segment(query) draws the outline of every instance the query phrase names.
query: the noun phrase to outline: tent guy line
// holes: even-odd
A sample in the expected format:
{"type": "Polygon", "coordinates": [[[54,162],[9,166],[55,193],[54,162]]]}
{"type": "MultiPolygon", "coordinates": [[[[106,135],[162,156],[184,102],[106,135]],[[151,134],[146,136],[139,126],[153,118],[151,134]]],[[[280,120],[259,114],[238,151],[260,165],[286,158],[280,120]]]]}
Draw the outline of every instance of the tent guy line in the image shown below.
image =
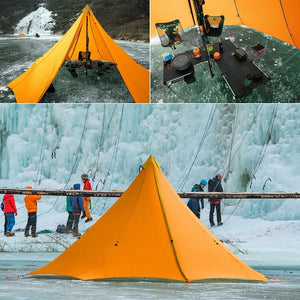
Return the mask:
{"type": "MultiPolygon", "coordinates": [[[[289,199],[300,198],[300,192],[178,192],[178,196],[182,198],[218,198],[241,199],[289,199]]],[[[91,197],[121,197],[124,192],[122,191],[103,191],[67,190],[41,189],[31,189],[5,188],[1,187],[0,190],[0,194],[6,194],[35,195],[60,196],[70,196],[79,195],[91,197]]]]}

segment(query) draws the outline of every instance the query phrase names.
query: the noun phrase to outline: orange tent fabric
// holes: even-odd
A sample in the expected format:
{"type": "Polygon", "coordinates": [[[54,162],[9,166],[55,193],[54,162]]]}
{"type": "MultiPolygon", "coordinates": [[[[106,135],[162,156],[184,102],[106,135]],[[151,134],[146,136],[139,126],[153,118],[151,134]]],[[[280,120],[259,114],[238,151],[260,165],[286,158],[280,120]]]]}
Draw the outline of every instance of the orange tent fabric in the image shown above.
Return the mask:
{"type": "MultiPolygon", "coordinates": [[[[300,20],[299,16],[300,8],[300,2],[296,0],[282,0],[278,1],[270,0],[259,1],[247,0],[206,0],[203,6],[204,14],[215,15],[225,15],[225,25],[244,25],[272,36],[300,49],[300,20]]],[[[184,27],[189,27],[194,26],[188,2],[188,0],[166,0],[162,1],[156,0],[151,0],[151,36],[157,35],[155,28],[155,23],[166,22],[176,19],[179,19],[184,27]]]]}
{"type": "Polygon", "coordinates": [[[97,20],[88,6],[86,6],[81,14],[64,36],[40,58],[34,62],[30,68],[20,76],[12,81],[7,86],[11,88],[15,95],[17,102],[24,103],[34,103],[39,102],[56,76],[65,60],[77,60],[79,51],[86,51],[86,38],[87,32],[89,39],[89,48],[92,60],[101,60],[116,63],[119,71],[129,91],[135,102],[149,103],[149,71],[140,65],[115,43],[105,31],[97,20]]]}
{"type": "Polygon", "coordinates": [[[244,263],[227,248],[197,219],[171,186],[161,171],[158,164],[151,155],[143,166],[142,170],[129,187],[114,205],[77,241],[58,257],[47,265],[29,274],[32,275],[57,275],[73,277],[84,280],[111,278],[156,278],[177,280],[187,282],[208,279],[235,279],[259,281],[268,281],[266,277],[250,268],[244,263]]]}

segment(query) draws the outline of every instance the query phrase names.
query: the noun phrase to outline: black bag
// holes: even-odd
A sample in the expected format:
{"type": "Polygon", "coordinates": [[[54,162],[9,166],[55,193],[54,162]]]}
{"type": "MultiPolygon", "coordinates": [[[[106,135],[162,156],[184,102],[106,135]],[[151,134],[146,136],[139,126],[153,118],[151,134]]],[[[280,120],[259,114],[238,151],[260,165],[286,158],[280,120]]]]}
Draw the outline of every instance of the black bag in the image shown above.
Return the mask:
{"type": "Polygon", "coordinates": [[[235,53],[235,57],[240,61],[245,61],[247,57],[247,53],[242,49],[241,48],[237,48],[234,53],[235,53]]]}
{"type": "Polygon", "coordinates": [[[4,211],[4,202],[2,200],[1,205],[1,210],[4,211]]]}

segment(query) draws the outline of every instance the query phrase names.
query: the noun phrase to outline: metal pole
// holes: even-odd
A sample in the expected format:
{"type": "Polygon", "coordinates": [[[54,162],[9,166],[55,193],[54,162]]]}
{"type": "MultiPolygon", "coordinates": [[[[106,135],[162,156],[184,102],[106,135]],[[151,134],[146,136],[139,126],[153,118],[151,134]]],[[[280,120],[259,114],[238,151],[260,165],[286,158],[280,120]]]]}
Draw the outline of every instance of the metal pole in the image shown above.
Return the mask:
{"type": "MultiPolygon", "coordinates": [[[[244,199],[291,199],[300,198],[300,192],[178,192],[179,197],[184,198],[203,198],[244,199]]],[[[7,188],[0,188],[0,194],[10,194],[33,195],[62,196],[67,196],[78,195],[94,197],[121,197],[124,192],[122,191],[97,191],[75,190],[62,190],[40,189],[29,189],[7,188]]]]}

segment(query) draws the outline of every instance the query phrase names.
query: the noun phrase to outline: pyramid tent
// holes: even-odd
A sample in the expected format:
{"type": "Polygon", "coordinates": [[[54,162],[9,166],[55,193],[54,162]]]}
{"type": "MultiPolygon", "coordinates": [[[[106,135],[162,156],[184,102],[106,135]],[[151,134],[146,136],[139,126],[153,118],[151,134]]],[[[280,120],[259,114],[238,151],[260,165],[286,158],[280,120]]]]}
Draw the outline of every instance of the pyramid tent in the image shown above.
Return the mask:
{"type": "Polygon", "coordinates": [[[57,75],[62,64],[67,60],[77,60],[80,51],[86,52],[86,50],[91,52],[91,60],[100,60],[115,63],[131,95],[135,102],[149,103],[149,71],[144,68],[133,59],[112,40],[97,20],[88,6],[86,6],[78,18],[64,36],[41,57],[35,61],[31,67],[25,72],[7,85],[12,89],[15,95],[17,102],[24,103],[34,103],[39,102],[57,75]]]}
{"type": "Polygon", "coordinates": [[[202,224],[187,207],[171,186],[161,171],[157,163],[151,155],[143,166],[142,170],[129,187],[119,199],[84,235],[57,258],[45,266],[29,274],[32,275],[56,275],[72,277],[84,280],[112,278],[156,278],[177,280],[187,282],[199,280],[220,278],[225,279],[235,279],[259,281],[267,281],[266,277],[250,268],[244,263],[227,248],[202,224]]]}
{"type": "MultiPolygon", "coordinates": [[[[225,25],[244,25],[272,36],[289,44],[300,49],[300,23],[299,19],[300,6],[300,2],[296,0],[283,0],[279,1],[269,0],[260,1],[246,0],[206,0],[203,9],[205,14],[214,15],[225,15],[225,25]]],[[[193,0],[151,0],[151,36],[157,35],[155,27],[155,23],[167,22],[172,20],[179,19],[184,28],[195,26],[191,12],[195,15],[193,5],[193,0]]]]}

